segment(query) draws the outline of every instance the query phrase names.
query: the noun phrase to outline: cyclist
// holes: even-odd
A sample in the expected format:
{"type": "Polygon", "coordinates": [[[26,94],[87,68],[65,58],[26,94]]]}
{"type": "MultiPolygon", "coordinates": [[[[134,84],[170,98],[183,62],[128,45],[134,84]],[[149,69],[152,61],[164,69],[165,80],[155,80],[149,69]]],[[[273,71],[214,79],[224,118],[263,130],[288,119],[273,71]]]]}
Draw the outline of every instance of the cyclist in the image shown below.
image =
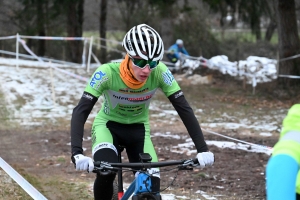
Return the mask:
{"type": "Polygon", "coordinates": [[[300,200],[300,175],[299,171],[300,161],[300,104],[294,104],[290,109],[287,115],[283,121],[283,126],[282,130],[280,134],[280,138],[274,147],[272,155],[268,162],[266,169],[266,184],[267,200],[279,200],[286,199],[291,200],[295,199],[300,200]]]}
{"type": "MultiPolygon", "coordinates": [[[[151,27],[145,24],[140,24],[130,29],[124,37],[122,44],[127,53],[124,59],[119,63],[109,63],[101,65],[93,74],[90,79],[77,106],[74,108],[71,121],[71,148],[72,154],[71,158],[77,170],[93,170],[93,160],[96,161],[118,162],[118,149],[119,145],[125,146],[128,157],[130,162],[139,162],[139,153],[149,153],[155,163],[158,159],[153,144],[150,137],[149,112],[149,107],[150,101],[157,89],[161,89],[171,102],[181,118],[188,131],[194,143],[198,153],[197,157],[201,167],[210,166],[214,163],[214,154],[209,152],[200,127],[191,107],[186,100],[182,91],[166,65],[159,61],[163,58],[164,49],[163,42],[159,34],[151,27]],[[94,159],[84,155],[82,145],[84,125],[88,116],[101,94],[104,95],[104,102],[99,112],[94,120],[92,128],[92,153],[94,159]]],[[[94,195],[95,199],[111,199],[113,194],[113,181],[116,175],[112,174],[104,175],[97,174],[94,184],[94,195]]],[[[153,191],[159,191],[160,181],[158,172],[155,177],[151,177],[153,191]]]]}
{"type": "Polygon", "coordinates": [[[189,56],[188,52],[187,51],[184,47],[184,45],[183,40],[179,39],[178,40],[177,38],[176,43],[169,47],[169,48],[166,55],[167,55],[167,58],[171,61],[169,62],[176,63],[180,58],[180,53],[184,54],[188,56],[189,56]]]}

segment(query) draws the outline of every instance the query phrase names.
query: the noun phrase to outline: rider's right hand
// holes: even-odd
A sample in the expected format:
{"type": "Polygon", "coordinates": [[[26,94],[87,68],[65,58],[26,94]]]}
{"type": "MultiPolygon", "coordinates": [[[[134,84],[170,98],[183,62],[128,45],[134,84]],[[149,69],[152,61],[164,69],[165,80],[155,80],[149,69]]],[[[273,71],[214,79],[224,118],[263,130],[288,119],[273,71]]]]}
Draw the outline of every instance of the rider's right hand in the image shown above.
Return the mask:
{"type": "Polygon", "coordinates": [[[81,154],[78,154],[74,156],[73,157],[75,161],[76,170],[82,170],[86,171],[87,170],[88,172],[92,172],[94,168],[94,164],[92,158],[85,156],[81,154]]]}

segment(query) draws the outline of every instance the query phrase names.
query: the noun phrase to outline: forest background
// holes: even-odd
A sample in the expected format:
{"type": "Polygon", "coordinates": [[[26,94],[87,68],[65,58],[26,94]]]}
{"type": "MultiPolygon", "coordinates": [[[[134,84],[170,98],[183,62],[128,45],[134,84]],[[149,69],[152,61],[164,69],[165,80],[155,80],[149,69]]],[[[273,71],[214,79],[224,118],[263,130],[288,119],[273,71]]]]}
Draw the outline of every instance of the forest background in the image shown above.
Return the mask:
{"type": "MultiPolygon", "coordinates": [[[[93,35],[99,38],[99,48],[95,47],[94,51],[101,63],[121,58],[124,51],[120,45],[108,43],[109,40],[122,41],[124,34],[133,26],[141,23],[145,23],[155,28],[162,36],[166,49],[175,42],[177,38],[183,39],[186,48],[192,56],[202,56],[209,58],[218,55],[226,55],[232,61],[244,59],[251,55],[271,58],[279,60],[278,74],[300,76],[299,58],[285,60],[281,60],[299,54],[300,46],[298,29],[299,25],[299,0],[213,0],[97,0],[1,0],[0,5],[0,36],[5,36],[18,34],[32,36],[48,36],[87,37],[93,35]],[[113,51],[112,48],[116,48],[121,51],[113,51]]],[[[28,38],[26,42],[28,47],[38,55],[80,63],[82,58],[83,41],[61,41],[37,40],[28,38]]],[[[289,89],[300,86],[300,79],[279,78],[273,84],[284,89],[289,89]]],[[[15,51],[15,41],[0,40],[0,49],[15,51]]]]}

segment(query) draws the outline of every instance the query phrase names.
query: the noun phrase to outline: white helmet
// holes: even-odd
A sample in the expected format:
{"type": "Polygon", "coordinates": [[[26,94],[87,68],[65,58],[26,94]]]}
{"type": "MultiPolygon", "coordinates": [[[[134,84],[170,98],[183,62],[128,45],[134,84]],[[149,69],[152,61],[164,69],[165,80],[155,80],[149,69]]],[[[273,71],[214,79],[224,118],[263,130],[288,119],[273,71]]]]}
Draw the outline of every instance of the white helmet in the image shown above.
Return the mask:
{"type": "Polygon", "coordinates": [[[179,39],[177,39],[176,42],[177,45],[183,45],[183,40],[179,39]]]}
{"type": "Polygon", "coordinates": [[[136,26],[135,26],[128,31],[125,36],[123,40],[122,45],[130,56],[132,57],[134,56],[138,56],[145,60],[160,61],[163,57],[164,51],[164,47],[163,42],[159,34],[151,27],[145,24],[141,24],[136,26]]]}

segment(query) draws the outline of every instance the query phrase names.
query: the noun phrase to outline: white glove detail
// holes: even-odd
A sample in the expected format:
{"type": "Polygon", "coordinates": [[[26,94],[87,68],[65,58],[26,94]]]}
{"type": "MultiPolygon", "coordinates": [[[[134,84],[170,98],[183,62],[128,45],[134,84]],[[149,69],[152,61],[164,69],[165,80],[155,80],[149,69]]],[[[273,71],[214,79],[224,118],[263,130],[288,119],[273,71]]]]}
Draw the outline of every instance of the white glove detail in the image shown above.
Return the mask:
{"type": "Polygon", "coordinates": [[[94,168],[94,164],[92,159],[89,157],[85,156],[81,154],[77,154],[79,155],[75,155],[74,157],[76,165],[76,170],[88,170],[88,172],[92,172],[94,168]]]}
{"type": "Polygon", "coordinates": [[[201,168],[204,168],[206,166],[212,166],[214,162],[214,154],[211,152],[202,152],[197,154],[197,158],[201,168]]]}

